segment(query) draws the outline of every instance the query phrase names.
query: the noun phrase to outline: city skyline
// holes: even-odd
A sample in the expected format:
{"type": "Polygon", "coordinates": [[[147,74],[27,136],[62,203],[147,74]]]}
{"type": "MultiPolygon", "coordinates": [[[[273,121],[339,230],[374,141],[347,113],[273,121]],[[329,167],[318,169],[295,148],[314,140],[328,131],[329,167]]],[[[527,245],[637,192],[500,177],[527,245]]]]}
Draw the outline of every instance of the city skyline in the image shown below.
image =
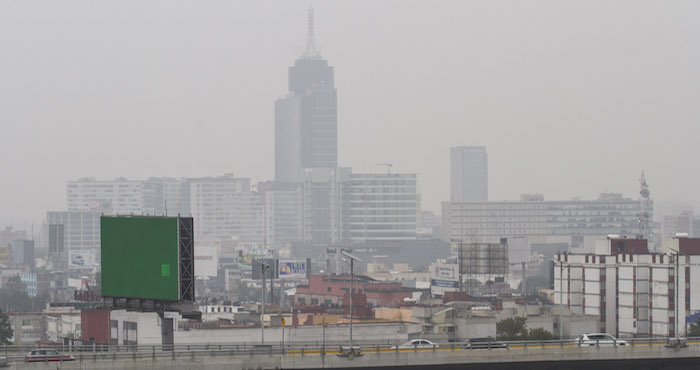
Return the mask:
{"type": "MultiPolygon", "coordinates": [[[[333,5],[315,5],[320,51],[335,66],[335,84],[342,93],[338,101],[338,164],[366,173],[383,171],[376,163],[394,163],[394,171],[419,173],[422,209],[438,212],[449,190],[449,147],[461,145],[485,145],[489,153],[489,199],[517,199],[520,193],[543,193],[546,199],[595,198],[599,192],[612,191],[637,199],[639,171],[646,170],[654,201],[684,201],[696,206],[699,202],[692,185],[698,177],[692,159],[699,155],[691,140],[698,132],[696,98],[700,96],[695,67],[698,58],[692,11],[697,4],[671,9],[644,2],[639,9],[660,25],[650,31],[644,17],[603,17],[595,6],[550,4],[557,17],[526,4],[396,3],[375,4],[370,15],[361,5],[343,2],[333,5]],[[429,32],[410,21],[417,17],[429,32]],[[396,6],[406,13],[396,18],[396,6]],[[393,27],[383,25],[389,16],[393,27]],[[664,47],[651,50],[650,43],[664,47]],[[348,27],[361,21],[363,27],[348,27]]],[[[274,179],[273,109],[270,103],[286,90],[286,67],[302,54],[305,41],[308,3],[279,3],[273,12],[261,5],[220,9],[182,6],[163,9],[146,5],[138,9],[143,18],[133,19],[130,5],[123,5],[111,13],[101,4],[89,9],[77,5],[53,8],[71,27],[54,30],[56,19],[19,3],[0,15],[7,52],[0,107],[5,114],[0,154],[11,159],[9,176],[0,186],[0,224],[39,223],[47,210],[65,209],[64,186],[68,181],[87,176],[99,178],[199,177],[231,172],[256,182],[274,179]],[[155,17],[168,30],[178,31],[168,40],[149,20],[155,17]],[[32,30],[19,20],[31,16],[44,26],[32,30]],[[182,148],[190,149],[185,160],[174,159],[182,148]],[[13,41],[19,32],[27,40],[21,46],[13,41]],[[206,24],[212,27],[192,28],[183,24],[206,24]],[[62,55],[47,66],[42,60],[62,55]]],[[[612,15],[622,11],[624,3],[603,5],[612,15]]]]}

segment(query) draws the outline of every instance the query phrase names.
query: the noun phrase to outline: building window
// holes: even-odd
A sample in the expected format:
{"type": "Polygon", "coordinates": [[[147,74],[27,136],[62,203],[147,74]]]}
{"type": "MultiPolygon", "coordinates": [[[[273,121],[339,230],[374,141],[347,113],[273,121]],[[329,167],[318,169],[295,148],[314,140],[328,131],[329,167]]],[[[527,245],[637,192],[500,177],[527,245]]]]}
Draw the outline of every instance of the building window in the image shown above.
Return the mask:
{"type": "Polygon", "coordinates": [[[124,321],[123,324],[123,345],[137,345],[137,338],[138,340],[137,334],[137,330],[138,330],[136,322],[132,322],[124,321]]]}
{"type": "Polygon", "coordinates": [[[332,291],[331,287],[327,287],[327,292],[331,292],[332,291]]]}
{"type": "Polygon", "coordinates": [[[118,321],[116,320],[110,320],[110,344],[114,345],[118,345],[118,321]]]}
{"type": "Polygon", "coordinates": [[[32,319],[22,319],[22,326],[31,326],[32,324],[32,319]]]}

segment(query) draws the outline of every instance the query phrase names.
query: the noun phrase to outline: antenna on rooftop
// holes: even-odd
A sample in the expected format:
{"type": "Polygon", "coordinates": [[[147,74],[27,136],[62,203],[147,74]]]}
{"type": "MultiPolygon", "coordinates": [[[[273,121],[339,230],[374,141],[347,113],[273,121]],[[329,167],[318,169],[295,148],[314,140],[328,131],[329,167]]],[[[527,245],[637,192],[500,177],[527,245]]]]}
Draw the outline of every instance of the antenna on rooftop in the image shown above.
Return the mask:
{"type": "Polygon", "coordinates": [[[651,202],[649,187],[645,178],[645,173],[643,170],[639,179],[640,185],[640,209],[638,215],[638,221],[639,233],[637,234],[637,238],[642,239],[651,239],[651,229],[650,225],[651,221],[652,201],[651,202]]]}
{"type": "Polygon", "coordinates": [[[382,166],[386,166],[387,170],[387,174],[390,175],[391,173],[391,167],[394,165],[391,163],[378,163],[375,165],[382,166]]]}
{"type": "Polygon", "coordinates": [[[311,59],[320,59],[320,54],[316,46],[315,40],[314,21],[314,12],[311,4],[308,11],[308,34],[307,45],[306,49],[304,53],[304,58],[311,59]]]}

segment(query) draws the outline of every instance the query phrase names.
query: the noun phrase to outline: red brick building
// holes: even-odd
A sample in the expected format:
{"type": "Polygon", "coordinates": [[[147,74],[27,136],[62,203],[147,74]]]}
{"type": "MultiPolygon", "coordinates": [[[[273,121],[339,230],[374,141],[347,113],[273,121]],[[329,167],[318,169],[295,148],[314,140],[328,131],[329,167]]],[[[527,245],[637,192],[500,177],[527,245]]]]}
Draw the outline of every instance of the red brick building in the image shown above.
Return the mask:
{"type": "MultiPolygon", "coordinates": [[[[315,275],[310,277],[308,285],[303,285],[297,286],[294,301],[297,305],[319,305],[324,304],[329,305],[333,304],[338,305],[343,305],[343,297],[350,292],[350,275],[340,275],[336,276],[328,275],[315,275]]],[[[383,307],[397,307],[404,303],[404,298],[411,298],[415,289],[404,288],[401,283],[395,282],[388,282],[378,281],[363,275],[356,275],[353,284],[354,294],[365,294],[368,306],[383,307]]]]}

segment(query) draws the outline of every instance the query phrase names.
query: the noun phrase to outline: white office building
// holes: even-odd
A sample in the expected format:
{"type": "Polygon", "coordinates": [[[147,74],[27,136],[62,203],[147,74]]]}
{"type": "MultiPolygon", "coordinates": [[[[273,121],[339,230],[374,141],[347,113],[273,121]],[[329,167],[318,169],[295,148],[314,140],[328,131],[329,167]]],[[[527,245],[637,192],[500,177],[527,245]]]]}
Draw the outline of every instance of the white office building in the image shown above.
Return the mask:
{"type": "Polygon", "coordinates": [[[120,178],[108,181],[98,181],[92,178],[84,178],[77,181],[69,181],[67,185],[67,203],[68,211],[95,210],[101,210],[105,213],[114,214],[141,214],[144,210],[143,193],[142,195],[143,181],[131,181],[124,178],[120,178]]]}
{"type": "Polygon", "coordinates": [[[584,247],[584,236],[602,237],[609,234],[634,235],[638,229],[638,215],[641,201],[624,198],[621,194],[604,193],[596,200],[545,201],[541,195],[536,196],[528,195],[521,197],[521,201],[453,202],[443,202],[443,225],[452,241],[476,242],[481,241],[494,241],[504,237],[527,237],[531,243],[553,243],[558,242],[568,244],[574,248],[584,247]]]}
{"type": "Polygon", "coordinates": [[[174,215],[185,215],[189,214],[189,185],[187,179],[182,178],[178,179],[164,177],[162,178],[150,178],[143,182],[143,193],[144,213],[149,214],[176,216],[174,215]]]}
{"type": "Polygon", "coordinates": [[[265,189],[263,193],[265,208],[265,241],[269,244],[275,244],[302,241],[304,238],[304,200],[303,187],[301,183],[272,183],[270,184],[265,184],[265,189]]]}
{"type": "Polygon", "coordinates": [[[95,250],[99,252],[100,246],[100,211],[82,210],[80,211],[53,211],[47,212],[46,223],[48,238],[44,238],[49,244],[45,246],[50,253],[57,252],[67,252],[73,250],[95,250]]]}
{"type": "Polygon", "coordinates": [[[420,208],[420,201],[417,189],[417,174],[387,174],[352,174],[350,181],[350,237],[353,242],[392,240],[416,240],[420,208]]]}
{"type": "Polygon", "coordinates": [[[195,231],[195,238],[206,238],[235,239],[243,241],[262,243],[264,238],[263,217],[263,206],[260,194],[251,190],[250,185],[250,179],[244,178],[234,178],[231,174],[219,177],[211,178],[189,179],[189,195],[191,215],[194,219],[195,231]]]}

